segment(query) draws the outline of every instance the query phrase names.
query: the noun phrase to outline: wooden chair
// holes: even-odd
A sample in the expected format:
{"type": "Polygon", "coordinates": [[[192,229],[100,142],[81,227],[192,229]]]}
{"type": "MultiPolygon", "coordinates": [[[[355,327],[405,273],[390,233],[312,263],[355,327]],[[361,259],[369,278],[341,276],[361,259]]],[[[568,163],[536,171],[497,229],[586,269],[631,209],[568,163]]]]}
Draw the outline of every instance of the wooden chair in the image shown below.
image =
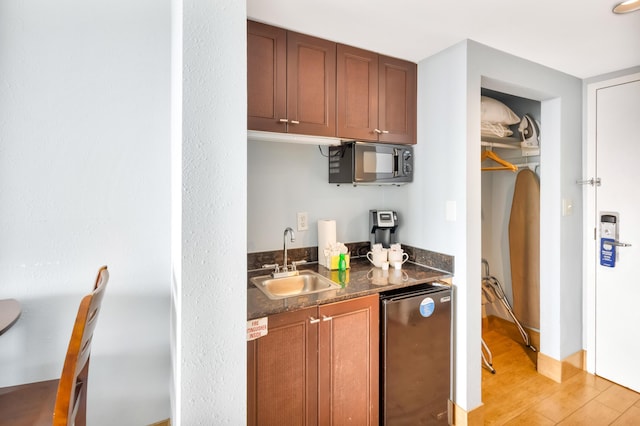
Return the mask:
{"type": "Polygon", "coordinates": [[[102,266],[98,273],[93,291],[82,299],[74,325],[60,379],[20,385],[0,389],[0,426],[32,426],[43,425],[64,426],[71,425],[82,426],[86,425],[86,402],[91,342],[102,300],[109,276],[107,266],[102,266]]]}

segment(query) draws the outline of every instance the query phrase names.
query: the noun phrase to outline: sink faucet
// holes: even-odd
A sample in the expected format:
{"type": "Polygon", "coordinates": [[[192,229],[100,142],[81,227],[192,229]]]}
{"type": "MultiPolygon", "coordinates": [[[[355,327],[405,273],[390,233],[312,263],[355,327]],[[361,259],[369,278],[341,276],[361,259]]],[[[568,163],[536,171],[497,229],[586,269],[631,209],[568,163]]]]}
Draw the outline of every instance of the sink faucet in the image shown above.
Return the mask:
{"type": "Polygon", "coordinates": [[[284,249],[284,257],[283,272],[287,272],[288,271],[287,262],[287,249],[286,238],[288,232],[290,235],[290,242],[295,242],[295,234],[292,228],[291,227],[287,227],[284,231],[283,237],[284,249]]]}

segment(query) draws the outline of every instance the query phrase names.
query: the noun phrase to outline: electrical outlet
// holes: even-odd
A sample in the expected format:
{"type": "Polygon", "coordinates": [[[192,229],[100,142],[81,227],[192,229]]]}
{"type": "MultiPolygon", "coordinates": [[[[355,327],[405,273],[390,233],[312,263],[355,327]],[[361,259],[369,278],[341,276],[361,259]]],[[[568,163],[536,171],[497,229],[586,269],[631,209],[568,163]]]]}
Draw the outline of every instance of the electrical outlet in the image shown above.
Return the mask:
{"type": "Polygon", "coordinates": [[[308,230],[308,213],[306,212],[298,212],[297,215],[297,230],[300,231],[304,231],[308,230]]]}

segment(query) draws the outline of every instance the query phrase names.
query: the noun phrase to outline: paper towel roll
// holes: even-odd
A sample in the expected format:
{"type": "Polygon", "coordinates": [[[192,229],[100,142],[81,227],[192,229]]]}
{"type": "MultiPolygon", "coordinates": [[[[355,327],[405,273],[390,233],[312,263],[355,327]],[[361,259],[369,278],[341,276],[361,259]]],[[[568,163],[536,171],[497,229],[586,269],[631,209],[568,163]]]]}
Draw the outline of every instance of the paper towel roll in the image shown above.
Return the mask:
{"type": "Polygon", "coordinates": [[[331,245],[336,243],[336,220],[318,220],[318,261],[322,264],[324,260],[324,255],[323,250],[331,245]]]}

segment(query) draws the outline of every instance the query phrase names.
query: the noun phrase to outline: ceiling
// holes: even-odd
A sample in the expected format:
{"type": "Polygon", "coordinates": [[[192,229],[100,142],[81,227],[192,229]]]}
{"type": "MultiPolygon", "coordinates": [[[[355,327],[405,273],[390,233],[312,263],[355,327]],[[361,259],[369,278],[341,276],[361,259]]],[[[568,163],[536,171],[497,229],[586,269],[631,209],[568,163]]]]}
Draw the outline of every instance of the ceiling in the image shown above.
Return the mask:
{"type": "Polygon", "coordinates": [[[616,0],[355,0],[247,0],[247,15],[251,19],[415,62],[420,61],[465,39],[470,39],[494,48],[580,78],[587,78],[640,65],[640,10],[623,16],[611,13],[616,0]]]}

